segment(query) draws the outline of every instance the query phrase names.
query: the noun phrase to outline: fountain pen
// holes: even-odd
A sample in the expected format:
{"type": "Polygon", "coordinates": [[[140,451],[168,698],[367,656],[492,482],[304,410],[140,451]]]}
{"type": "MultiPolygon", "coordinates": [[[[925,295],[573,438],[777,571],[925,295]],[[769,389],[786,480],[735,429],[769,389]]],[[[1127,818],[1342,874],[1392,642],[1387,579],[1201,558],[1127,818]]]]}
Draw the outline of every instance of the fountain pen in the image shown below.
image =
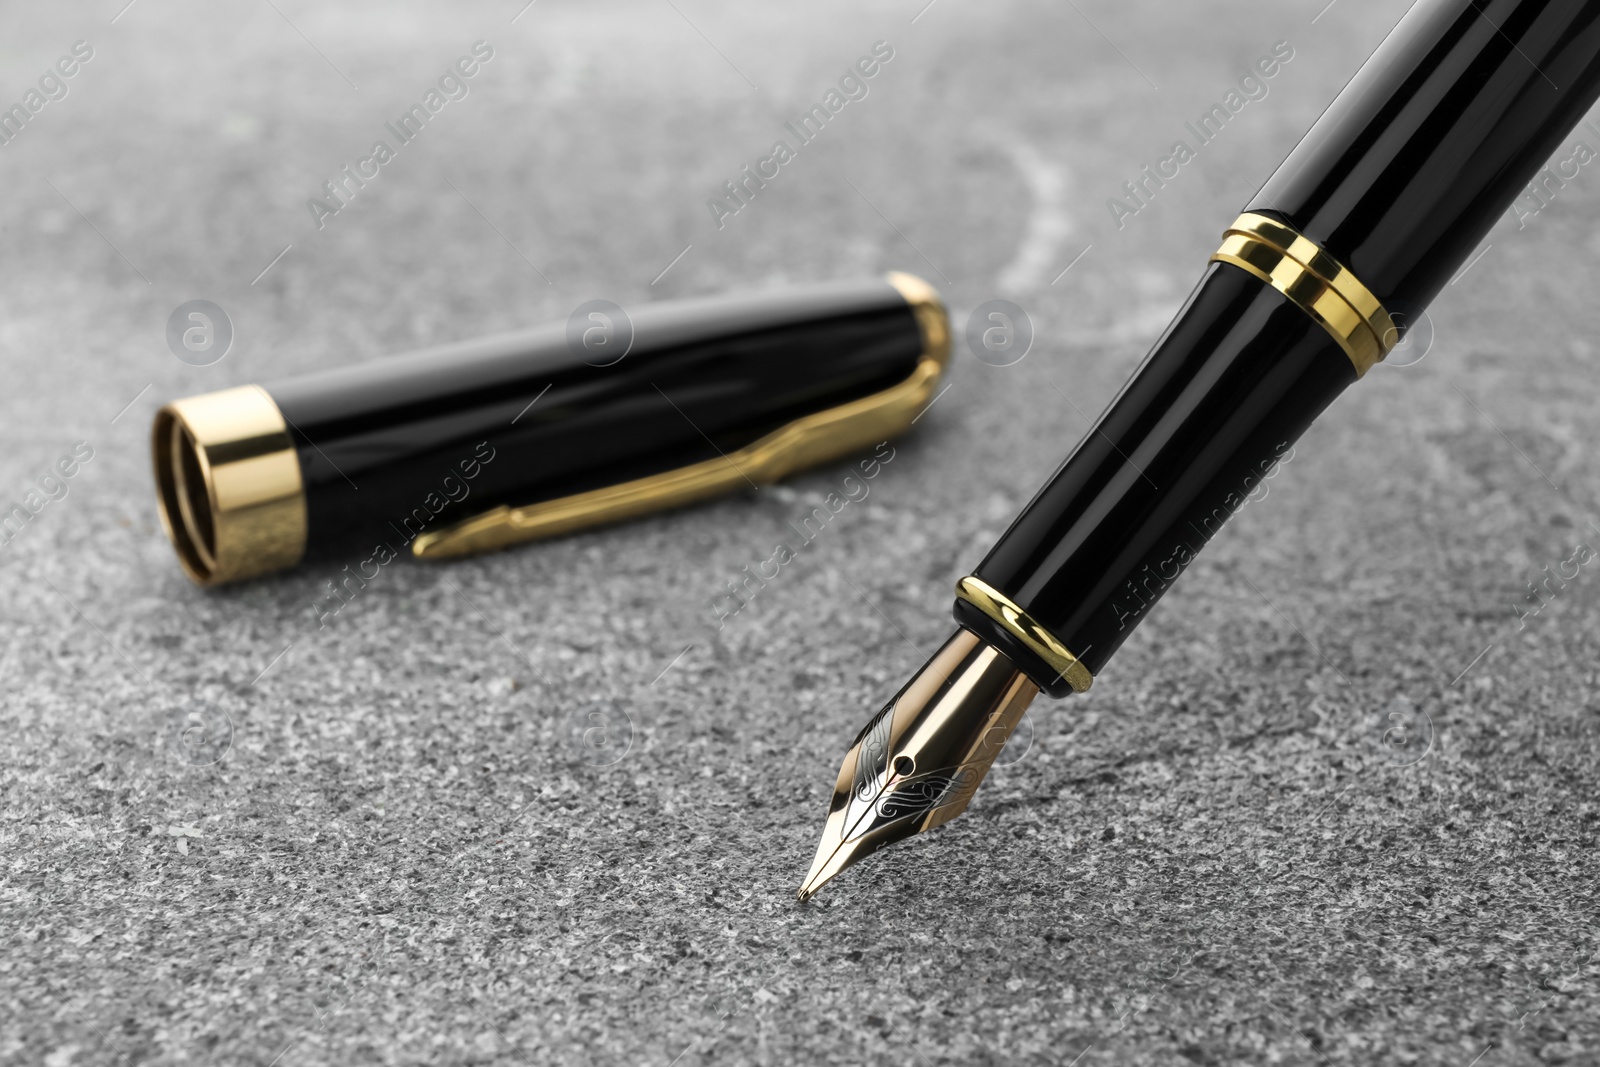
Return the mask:
{"type": "Polygon", "coordinates": [[[954,613],[959,629],[861,731],[839,769],[820,845],[798,895],[805,901],[846,868],[880,848],[947,822],[965,809],[1028,704],[1041,691],[1055,698],[1083,692],[1200,550],[1318,415],[1389,352],[1600,95],[1600,3],[1595,0],[1422,0],[1411,8],[1231,225],[1181,310],[1095,425],[972,573],[957,583],[954,613]]]}

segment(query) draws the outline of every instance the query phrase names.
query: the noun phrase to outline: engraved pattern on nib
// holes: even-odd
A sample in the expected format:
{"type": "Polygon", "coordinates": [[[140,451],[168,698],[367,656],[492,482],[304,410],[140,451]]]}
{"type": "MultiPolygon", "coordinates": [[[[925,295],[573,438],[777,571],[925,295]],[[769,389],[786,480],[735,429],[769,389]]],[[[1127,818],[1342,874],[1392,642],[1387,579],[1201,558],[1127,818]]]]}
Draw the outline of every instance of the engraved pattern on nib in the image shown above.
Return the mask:
{"type": "Polygon", "coordinates": [[[888,767],[890,740],[894,703],[890,702],[863,729],[857,740],[859,748],[854,776],[852,795],[859,803],[870,804],[877,794],[878,788],[888,767]]]}
{"type": "Polygon", "coordinates": [[[959,629],[887,705],[880,708],[856,737],[836,776],[827,820],[814,860],[798,895],[805,901],[852,864],[884,847],[949,822],[965,811],[1038,687],[1009,660],[969,630],[959,629]]]}
{"type": "Polygon", "coordinates": [[[964,805],[971,799],[983,777],[984,767],[969,764],[952,769],[931,772],[905,780],[881,797],[876,806],[876,814],[884,820],[895,820],[931,813],[942,807],[958,803],[964,805]]]}

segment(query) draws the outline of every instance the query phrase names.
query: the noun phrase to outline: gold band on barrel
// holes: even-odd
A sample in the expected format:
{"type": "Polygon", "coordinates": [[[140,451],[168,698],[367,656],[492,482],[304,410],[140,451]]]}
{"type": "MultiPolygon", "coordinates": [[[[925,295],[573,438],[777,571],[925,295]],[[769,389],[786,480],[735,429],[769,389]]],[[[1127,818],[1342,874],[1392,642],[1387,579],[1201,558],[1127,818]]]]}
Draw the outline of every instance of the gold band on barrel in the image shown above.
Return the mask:
{"type": "Polygon", "coordinates": [[[966,576],[957,583],[956,594],[958,598],[970,604],[1002,627],[1067,681],[1075,692],[1086,692],[1093,683],[1093,674],[1065,645],[1007,596],[975,576],[966,576]]]}
{"type": "Polygon", "coordinates": [[[1309,239],[1287,225],[1266,216],[1248,212],[1240,215],[1225,233],[1221,246],[1209,259],[1238,266],[1273,287],[1305,311],[1330,333],[1354,364],[1358,379],[1396,345],[1399,331],[1383,305],[1350,270],[1309,239]]]}
{"type": "Polygon", "coordinates": [[[253,384],[175,401],[159,410],[152,432],[153,457],[162,521],[186,574],[199,585],[211,586],[256,576],[296,564],[304,553],[307,537],[307,510],[298,457],[285,420],[269,394],[253,384]]]}

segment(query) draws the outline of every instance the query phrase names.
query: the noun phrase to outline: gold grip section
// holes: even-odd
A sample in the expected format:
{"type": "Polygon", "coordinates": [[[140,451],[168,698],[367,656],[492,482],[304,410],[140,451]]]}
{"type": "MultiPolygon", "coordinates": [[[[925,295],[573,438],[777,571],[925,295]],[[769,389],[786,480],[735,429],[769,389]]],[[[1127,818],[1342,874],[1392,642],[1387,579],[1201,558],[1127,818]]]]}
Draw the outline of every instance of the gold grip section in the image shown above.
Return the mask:
{"type": "Polygon", "coordinates": [[[307,535],[307,511],[298,457],[283,416],[269,394],[253,384],[174,401],[158,411],[152,431],[152,452],[162,523],[186,574],[200,586],[213,586],[293,566],[304,554],[307,535]]]}
{"type": "Polygon", "coordinates": [[[966,576],[956,584],[956,595],[1002,626],[1067,681],[1075,692],[1086,692],[1092,686],[1093,676],[1086,666],[1059,640],[1010,598],[975,576],[966,576]]]}
{"type": "Polygon", "coordinates": [[[502,506],[444,528],[420,535],[411,544],[416,558],[434,560],[484,552],[690,504],[749,486],[774,483],[800,470],[834,460],[905,432],[933,397],[950,355],[950,335],[947,314],[936,290],[922,278],[895,272],[887,279],[908,302],[917,321],[923,348],[920,362],[906,379],[883,391],[792,421],[746,446],[724,456],[612,486],[521,507],[502,506]]]}
{"type": "Polygon", "coordinates": [[[1222,244],[1209,260],[1236,265],[1272,286],[1323,326],[1351,359],[1359,379],[1398,342],[1398,332],[1392,318],[1379,301],[1351,271],[1309,239],[1287,225],[1263,215],[1248,212],[1240,215],[1226,231],[1222,244]]]}

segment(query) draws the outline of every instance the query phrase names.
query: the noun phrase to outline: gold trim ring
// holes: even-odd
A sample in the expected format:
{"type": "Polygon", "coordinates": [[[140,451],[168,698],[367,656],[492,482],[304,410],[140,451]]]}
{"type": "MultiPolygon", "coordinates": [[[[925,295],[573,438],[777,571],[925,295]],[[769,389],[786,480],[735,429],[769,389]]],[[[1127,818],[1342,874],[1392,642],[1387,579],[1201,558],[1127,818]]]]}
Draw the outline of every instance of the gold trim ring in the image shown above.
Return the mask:
{"type": "Polygon", "coordinates": [[[294,565],[304,553],[307,537],[306,501],[296,450],[281,412],[264,389],[251,385],[180,399],[159,410],[152,432],[153,458],[162,522],[186,574],[199,585],[210,586],[251,577],[294,565]]]}
{"type": "Polygon", "coordinates": [[[1330,333],[1354,364],[1358,379],[1393,348],[1399,336],[1392,318],[1379,301],[1351,271],[1316,244],[1292,228],[1266,216],[1248,212],[1240,215],[1225,232],[1223,243],[1209,260],[1235,265],[1272,286],[1307,313],[1330,333]]]}
{"type": "Polygon", "coordinates": [[[1093,683],[1093,674],[1064,644],[1012,600],[975,576],[966,576],[956,584],[956,595],[996,622],[1066,680],[1075,692],[1086,692],[1093,683]]]}

